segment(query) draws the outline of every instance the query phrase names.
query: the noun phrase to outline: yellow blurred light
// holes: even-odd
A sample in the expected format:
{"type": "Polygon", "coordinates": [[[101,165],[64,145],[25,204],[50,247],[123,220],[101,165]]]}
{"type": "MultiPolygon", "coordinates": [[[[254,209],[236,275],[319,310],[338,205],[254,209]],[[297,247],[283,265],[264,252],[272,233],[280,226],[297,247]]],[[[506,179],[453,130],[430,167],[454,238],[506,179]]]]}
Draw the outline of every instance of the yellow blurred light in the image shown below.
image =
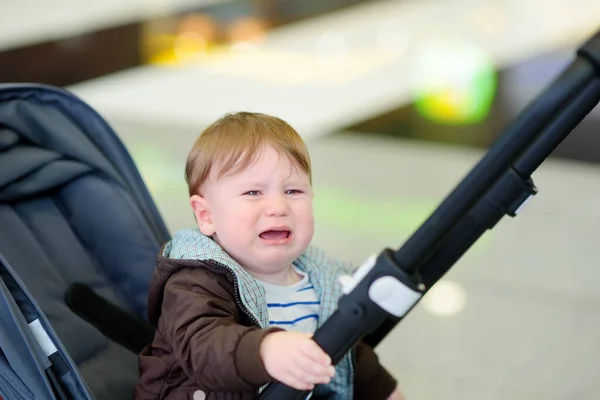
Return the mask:
{"type": "Polygon", "coordinates": [[[480,122],[488,115],[496,93],[497,77],[493,64],[487,55],[477,47],[462,43],[439,41],[424,44],[419,51],[416,58],[415,73],[415,107],[423,116],[436,122],[448,124],[472,124],[480,122]]]}
{"type": "Polygon", "coordinates": [[[184,60],[195,58],[206,53],[208,46],[207,40],[199,33],[185,33],[177,36],[173,44],[173,51],[176,58],[181,61],[186,61],[184,60]]]}

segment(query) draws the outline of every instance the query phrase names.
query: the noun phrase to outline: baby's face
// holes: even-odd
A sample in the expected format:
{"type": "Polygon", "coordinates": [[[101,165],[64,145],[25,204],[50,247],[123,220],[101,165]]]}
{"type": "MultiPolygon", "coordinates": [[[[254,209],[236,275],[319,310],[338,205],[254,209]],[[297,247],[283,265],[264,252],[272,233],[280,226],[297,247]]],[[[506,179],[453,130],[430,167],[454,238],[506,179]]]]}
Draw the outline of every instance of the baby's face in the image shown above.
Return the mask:
{"type": "Polygon", "coordinates": [[[214,234],[215,239],[232,257],[252,274],[258,277],[286,269],[308,246],[313,236],[314,226],[312,203],[313,194],[308,175],[297,168],[285,157],[278,154],[273,148],[267,147],[255,163],[242,171],[225,176],[217,181],[212,180],[206,183],[203,188],[209,209],[211,222],[200,227],[204,234],[214,234]]]}

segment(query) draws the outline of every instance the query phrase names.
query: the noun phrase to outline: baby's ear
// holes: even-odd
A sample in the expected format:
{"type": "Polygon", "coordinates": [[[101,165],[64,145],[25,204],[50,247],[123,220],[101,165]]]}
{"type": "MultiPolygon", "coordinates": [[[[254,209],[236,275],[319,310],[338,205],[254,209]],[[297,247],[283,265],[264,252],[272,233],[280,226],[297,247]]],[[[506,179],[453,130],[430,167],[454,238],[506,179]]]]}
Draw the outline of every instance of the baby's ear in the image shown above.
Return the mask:
{"type": "Polygon", "coordinates": [[[211,210],[209,201],[205,198],[199,195],[194,195],[190,197],[190,204],[197,221],[200,230],[204,235],[208,236],[212,236],[215,231],[213,222],[211,216],[211,210]]]}

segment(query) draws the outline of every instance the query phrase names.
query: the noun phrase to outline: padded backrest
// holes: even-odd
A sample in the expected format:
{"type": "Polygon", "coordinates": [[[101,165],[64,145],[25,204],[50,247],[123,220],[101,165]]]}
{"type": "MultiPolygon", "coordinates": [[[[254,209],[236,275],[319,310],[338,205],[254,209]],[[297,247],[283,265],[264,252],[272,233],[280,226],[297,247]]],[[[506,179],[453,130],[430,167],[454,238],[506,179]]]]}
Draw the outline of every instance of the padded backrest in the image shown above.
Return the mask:
{"type": "Polygon", "coordinates": [[[95,328],[75,315],[65,304],[65,294],[71,283],[80,282],[86,284],[107,300],[145,319],[147,291],[160,245],[168,239],[168,233],[128,153],[107,124],[88,106],[64,91],[40,86],[0,86],[0,251],[18,274],[40,306],[98,400],[131,398],[131,391],[137,377],[137,356],[107,339],[95,328]]]}

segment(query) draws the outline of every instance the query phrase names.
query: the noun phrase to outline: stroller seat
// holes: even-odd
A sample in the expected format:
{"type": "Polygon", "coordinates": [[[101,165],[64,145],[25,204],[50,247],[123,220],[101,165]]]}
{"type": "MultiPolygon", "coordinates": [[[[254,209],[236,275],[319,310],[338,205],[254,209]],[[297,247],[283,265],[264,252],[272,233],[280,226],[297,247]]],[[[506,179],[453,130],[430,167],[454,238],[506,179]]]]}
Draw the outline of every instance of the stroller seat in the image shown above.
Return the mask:
{"type": "MultiPolygon", "coordinates": [[[[130,399],[138,375],[136,351],[106,337],[102,330],[72,311],[79,306],[83,308],[96,306],[84,296],[78,297],[78,288],[88,288],[103,299],[132,315],[134,320],[145,321],[147,292],[160,245],[169,239],[169,234],[129,154],[107,123],[85,103],[65,91],[46,85],[0,85],[0,254],[18,276],[49,322],[96,399],[101,400],[130,399]]],[[[97,309],[97,313],[112,321],[109,310],[97,309]]]]}

